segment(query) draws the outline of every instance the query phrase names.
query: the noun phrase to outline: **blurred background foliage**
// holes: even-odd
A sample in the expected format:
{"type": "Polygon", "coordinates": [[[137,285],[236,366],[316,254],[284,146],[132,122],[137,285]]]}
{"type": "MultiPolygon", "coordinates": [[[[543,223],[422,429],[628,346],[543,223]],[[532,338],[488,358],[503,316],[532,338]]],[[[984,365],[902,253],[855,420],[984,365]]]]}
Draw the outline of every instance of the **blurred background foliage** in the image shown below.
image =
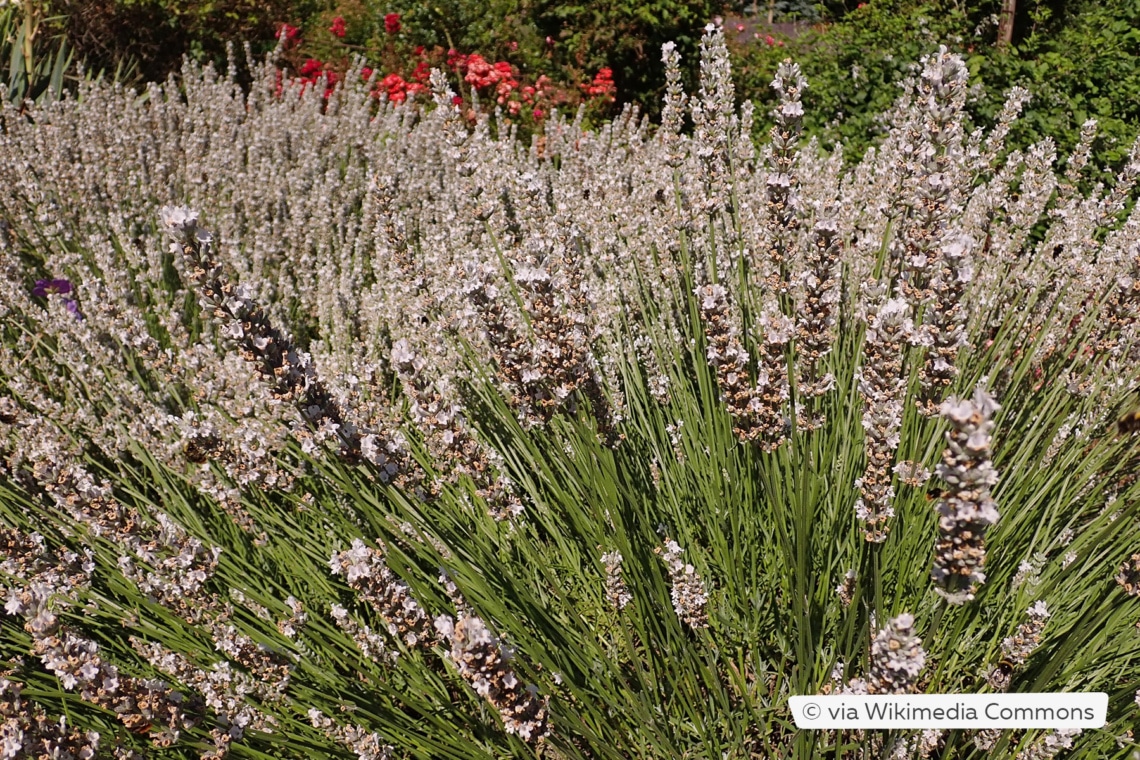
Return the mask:
{"type": "Polygon", "coordinates": [[[697,41],[705,24],[720,18],[732,46],[738,97],[758,102],[756,130],[770,129],[771,80],[778,62],[789,56],[801,65],[811,84],[805,100],[807,135],[818,136],[826,147],[842,144],[849,159],[860,155],[884,132],[881,116],[899,94],[899,85],[921,56],[943,44],[966,57],[977,88],[968,108],[977,125],[991,126],[1009,88],[1020,83],[1034,94],[1009,143],[1018,149],[1050,135],[1063,153],[1075,144],[1082,122],[1093,117],[1100,123],[1096,159],[1119,167],[1140,123],[1140,0],[1019,0],[1010,47],[996,44],[1000,0],[884,0],[856,1],[760,0],[724,4],[709,0],[319,0],[27,0],[0,4],[1,60],[8,62],[8,98],[17,100],[59,90],[80,62],[88,74],[116,76],[131,84],[160,80],[179,70],[184,55],[201,62],[224,63],[227,42],[249,41],[258,56],[273,50],[276,32],[286,23],[300,30],[282,63],[296,70],[309,58],[345,70],[354,55],[364,55],[382,76],[395,72],[407,79],[421,60],[440,66],[451,50],[509,63],[521,81],[545,76],[569,96],[558,101],[570,106],[600,69],[612,68],[617,100],[590,114],[608,117],[630,102],[656,117],[664,82],[659,46],[675,39],[686,63],[690,87],[696,78],[697,41]],[[337,18],[344,19],[339,35],[331,30],[337,18]],[[392,13],[399,19],[397,32],[391,25],[392,13]]]}
{"type": "Polygon", "coordinates": [[[26,99],[38,100],[48,94],[58,97],[64,85],[64,78],[73,60],[73,51],[66,38],[59,30],[61,19],[45,17],[43,8],[32,5],[20,6],[13,3],[0,3],[0,40],[4,46],[0,50],[0,65],[6,65],[0,81],[6,88],[6,96],[13,102],[22,102],[26,99]]]}
{"type": "MultiPolygon", "coordinates": [[[[1014,84],[1028,88],[1033,97],[1011,135],[1010,148],[1022,148],[1049,135],[1065,153],[1076,144],[1082,122],[1095,117],[1100,134],[1095,151],[1101,161],[1120,166],[1140,124],[1140,0],[1079,0],[1075,2],[1020,1],[1017,9],[1012,45],[1003,50],[996,43],[999,2],[914,2],[910,0],[875,0],[844,11],[837,22],[810,26],[783,47],[738,34],[734,35],[734,69],[740,93],[769,105],[776,102],[767,87],[780,60],[790,56],[800,64],[810,83],[805,100],[805,129],[829,146],[842,142],[849,158],[859,155],[884,132],[880,117],[900,93],[898,83],[910,73],[918,58],[944,44],[967,59],[974,90],[968,108],[977,125],[991,126],[1004,101],[1004,95],[1014,84]]],[[[759,128],[771,126],[764,115],[759,128]]]]}
{"type": "Polygon", "coordinates": [[[188,56],[202,62],[224,62],[227,41],[252,41],[259,50],[272,49],[276,27],[282,20],[319,13],[324,4],[318,0],[24,0],[25,4],[48,4],[61,21],[62,31],[88,69],[111,72],[130,70],[139,81],[162,81],[171,73],[179,71],[183,57],[188,56]]]}

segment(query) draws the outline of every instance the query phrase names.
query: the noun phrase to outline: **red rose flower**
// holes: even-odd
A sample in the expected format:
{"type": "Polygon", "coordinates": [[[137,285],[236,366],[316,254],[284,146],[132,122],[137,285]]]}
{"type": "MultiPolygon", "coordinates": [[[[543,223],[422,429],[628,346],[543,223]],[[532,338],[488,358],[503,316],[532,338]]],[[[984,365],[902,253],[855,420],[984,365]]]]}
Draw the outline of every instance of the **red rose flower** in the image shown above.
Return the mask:
{"type": "Polygon", "coordinates": [[[288,45],[297,41],[300,34],[300,29],[287,23],[283,23],[277,28],[276,39],[282,40],[288,45]]]}
{"type": "Polygon", "coordinates": [[[477,88],[483,88],[489,85],[495,81],[492,73],[494,69],[481,55],[474,53],[467,57],[465,62],[467,72],[464,78],[467,82],[477,88]]]}
{"type": "Polygon", "coordinates": [[[384,18],[385,32],[390,35],[393,35],[399,32],[401,28],[400,15],[396,13],[387,13],[384,18]]]}
{"type": "Polygon", "coordinates": [[[319,60],[310,58],[305,61],[300,68],[299,72],[302,77],[314,79],[319,76],[324,64],[319,60]]]}
{"type": "Polygon", "coordinates": [[[326,88],[323,97],[327,100],[334,91],[336,82],[339,80],[339,76],[336,72],[330,71],[326,73],[326,88]]]}
{"type": "Polygon", "coordinates": [[[394,73],[386,76],[380,83],[380,87],[386,90],[389,101],[393,103],[401,103],[405,101],[407,92],[408,84],[400,75],[394,73]]]}
{"type": "Polygon", "coordinates": [[[612,79],[612,69],[607,67],[599,70],[591,83],[582,86],[587,96],[592,98],[599,97],[608,102],[613,102],[616,89],[615,85],[612,79]]]}
{"type": "Polygon", "coordinates": [[[333,19],[332,26],[328,29],[332,34],[343,39],[346,33],[345,21],[343,17],[338,16],[333,19]]]}

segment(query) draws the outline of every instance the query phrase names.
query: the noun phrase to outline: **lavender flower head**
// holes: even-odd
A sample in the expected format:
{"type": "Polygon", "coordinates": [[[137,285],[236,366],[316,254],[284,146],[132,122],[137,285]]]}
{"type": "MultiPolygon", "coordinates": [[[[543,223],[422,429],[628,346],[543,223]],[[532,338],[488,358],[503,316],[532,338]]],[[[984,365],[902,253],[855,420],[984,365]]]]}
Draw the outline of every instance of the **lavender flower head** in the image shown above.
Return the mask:
{"type": "Polygon", "coordinates": [[[189,208],[180,206],[164,206],[160,211],[160,219],[172,236],[185,240],[191,239],[197,231],[198,217],[198,212],[189,208]]]}
{"type": "Polygon", "coordinates": [[[865,524],[864,535],[867,542],[882,543],[887,539],[890,519],[894,516],[893,500],[895,495],[892,480],[895,453],[900,442],[906,381],[902,378],[902,345],[913,330],[909,306],[903,299],[892,299],[868,313],[863,362],[858,375],[858,386],[863,402],[863,426],[865,433],[866,466],[863,476],[856,482],[861,494],[855,505],[856,517],[865,524]]]}
{"type": "Polygon", "coordinates": [[[708,590],[694,566],[683,561],[681,557],[684,551],[677,542],[667,538],[663,547],[658,547],[653,551],[661,555],[667,566],[672,588],[671,593],[674,609],[679,619],[691,628],[707,628],[708,620],[706,607],[708,602],[708,590]]]}
{"type": "Polygon", "coordinates": [[[1127,595],[1136,597],[1140,597],[1140,554],[1133,554],[1128,561],[1123,564],[1118,574],[1115,578],[1116,583],[1122,588],[1127,595]]]}
{"type": "Polygon", "coordinates": [[[480,618],[473,616],[463,616],[456,622],[445,615],[435,621],[436,629],[443,638],[450,641],[451,647],[448,655],[458,671],[477,693],[497,708],[507,733],[516,735],[532,745],[544,742],[550,735],[548,705],[549,697],[538,697],[537,688],[523,684],[510,666],[512,655],[480,618]]]}
{"type": "Polygon", "coordinates": [[[662,61],[665,65],[666,77],[666,92],[662,114],[661,139],[671,150],[668,160],[668,165],[675,168],[680,165],[684,157],[683,151],[678,152],[679,135],[683,125],[684,114],[687,97],[682,86],[681,57],[674,42],[667,42],[662,47],[662,61]]]}
{"type": "Polygon", "coordinates": [[[943,454],[943,462],[937,467],[937,475],[949,485],[946,496],[938,502],[939,528],[932,578],[943,587],[942,593],[950,602],[960,604],[972,599],[977,585],[984,582],[985,577],[981,570],[985,560],[984,530],[1000,518],[990,491],[997,481],[997,474],[990,459],[993,424],[992,416],[1001,406],[980,386],[970,400],[948,399],[941,407],[942,416],[951,422],[951,430],[946,433],[947,447],[943,454]]]}
{"type": "MultiPolygon", "coordinates": [[[[340,441],[340,456],[350,461],[357,461],[361,453],[361,430],[344,419],[344,411],[317,374],[310,353],[301,350],[287,333],[274,327],[247,284],[232,282],[212,253],[213,235],[198,227],[198,213],[182,206],[165,206],[160,211],[161,222],[171,239],[170,251],[184,262],[199,292],[199,304],[219,323],[221,335],[236,347],[240,356],[253,364],[264,380],[271,384],[271,391],[278,400],[294,404],[309,428],[324,439],[335,437],[340,441]]],[[[380,473],[387,478],[388,471],[380,473]]]]}
{"type": "Polygon", "coordinates": [[[702,204],[704,212],[715,212],[724,208],[724,201],[728,194],[729,147],[736,125],[734,92],[729,55],[722,29],[711,23],[706,26],[701,42],[699,95],[691,103],[690,109],[694,127],[693,149],[700,162],[702,181],[706,196],[702,204]]]}
{"type": "Polygon", "coordinates": [[[413,596],[410,587],[386,566],[382,552],[367,546],[361,539],[353,539],[350,550],[333,553],[329,563],[330,570],[335,575],[342,575],[362,600],[366,601],[387,623],[389,635],[401,638],[408,647],[431,646],[434,642],[431,619],[413,596]]]}
{"type": "Polygon", "coordinates": [[[1006,665],[1000,665],[990,670],[986,675],[987,682],[997,691],[1005,691],[1009,688],[1014,670],[1024,665],[1041,643],[1046,622],[1051,615],[1045,602],[1039,600],[1027,609],[1028,622],[1020,624],[1016,633],[1012,636],[1003,639],[1001,649],[1006,665]]]}
{"type": "Polygon", "coordinates": [[[621,566],[624,559],[619,551],[613,551],[603,554],[601,558],[606,571],[605,590],[606,598],[615,609],[620,611],[632,601],[632,597],[622,575],[621,566]]]}
{"type": "Polygon", "coordinates": [[[878,633],[872,643],[870,674],[867,684],[869,693],[908,693],[925,665],[925,655],[920,639],[914,632],[914,617],[910,614],[903,614],[887,622],[887,626],[878,633]]]}

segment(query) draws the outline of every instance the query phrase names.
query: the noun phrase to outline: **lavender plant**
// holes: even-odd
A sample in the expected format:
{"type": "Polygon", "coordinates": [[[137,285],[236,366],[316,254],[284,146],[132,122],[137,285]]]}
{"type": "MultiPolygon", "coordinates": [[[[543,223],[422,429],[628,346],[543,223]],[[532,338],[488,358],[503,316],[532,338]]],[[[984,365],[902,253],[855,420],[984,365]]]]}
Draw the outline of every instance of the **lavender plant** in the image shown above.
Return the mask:
{"type": "Polygon", "coordinates": [[[1130,205],[1140,148],[1111,189],[1079,190],[1087,149],[1061,167],[1050,141],[1007,155],[1001,142],[1027,95],[1018,90],[993,132],[966,132],[964,63],[942,50],[929,55],[891,113],[888,138],[851,167],[798,136],[804,78],[790,60],[780,68],[778,125],[768,145],[750,142],[751,107],[735,108],[722,32],[707,29],[698,94],[683,93],[677,50],[667,45],[665,124],[655,130],[632,109],[594,133],[561,114],[528,147],[491,116],[468,128],[438,76],[432,105],[373,103],[358,71],[332,92],[277,80],[269,64],[250,64],[253,86],[187,63],[180,80],[150,85],[144,95],[94,82],[61,101],[0,110],[0,584],[2,757],[676,758],[681,757],[1127,757],[1138,749],[1140,444],[1114,427],[1140,382],[1140,212],[1130,205]],[[1040,732],[797,732],[790,723],[789,695],[834,692],[1108,691],[1109,725],[1077,735],[1040,732]]]}

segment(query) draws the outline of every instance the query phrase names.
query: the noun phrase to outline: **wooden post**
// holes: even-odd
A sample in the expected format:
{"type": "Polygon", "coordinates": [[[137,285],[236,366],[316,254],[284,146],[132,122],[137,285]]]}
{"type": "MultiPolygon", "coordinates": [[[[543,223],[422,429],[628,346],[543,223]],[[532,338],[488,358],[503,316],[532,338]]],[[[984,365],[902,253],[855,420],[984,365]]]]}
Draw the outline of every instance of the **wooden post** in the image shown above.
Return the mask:
{"type": "Polygon", "coordinates": [[[1012,42],[1014,20],[1016,9],[1016,0],[1003,0],[1000,14],[997,38],[997,48],[1002,49],[1009,47],[1012,42]]]}

